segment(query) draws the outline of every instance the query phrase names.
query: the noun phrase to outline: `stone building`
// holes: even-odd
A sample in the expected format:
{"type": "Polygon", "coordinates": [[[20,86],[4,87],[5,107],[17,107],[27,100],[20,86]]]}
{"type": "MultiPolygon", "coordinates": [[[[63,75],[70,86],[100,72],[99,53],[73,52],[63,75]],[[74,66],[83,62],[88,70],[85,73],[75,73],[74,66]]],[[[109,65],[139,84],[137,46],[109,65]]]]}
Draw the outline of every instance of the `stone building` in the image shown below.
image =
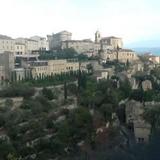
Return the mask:
{"type": "Polygon", "coordinates": [[[153,56],[153,55],[149,57],[149,60],[155,64],[159,64],[160,62],[160,56],[153,56]]]}
{"type": "Polygon", "coordinates": [[[151,90],[152,90],[152,82],[150,80],[146,80],[142,82],[142,87],[144,91],[151,90]]]}
{"type": "Polygon", "coordinates": [[[127,49],[120,49],[119,51],[115,50],[111,50],[101,51],[100,56],[103,62],[104,61],[112,61],[117,59],[117,57],[119,61],[122,62],[126,63],[127,61],[132,62],[138,60],[138,58],[135,52],[131,50],[127,49]]]}
{"type": "Polygon", "coordinates": [[[79,63],[74,61],[69,61],[65,59],[61,60],[53,60],[43,61],[39,61],[31,62],[30,65],[32,77],[33,78],[35,79],[40,77],[42,78],[44,77],[53,75],[58,74],[64,73],[72,71],[78,71],[79,67],[79,63]]]}
{"type": "Polygon", "coordinates": [[[106,37],[104,38],[102,37],[101,39],[101,35],[99,31],[98,30],[95,34],[95,40],[94,42],[89,39],[81,40],[69,40],[61,41],[62,43],[61,42],[61,47],[62,49],[69,48],[74,48],[79,54],[84,53],[82,54],[88,53],[92,53],[92,55],[98,55],[99,51],[102,50],[106,51],[108,49],[117,49],[117,47],[121,48],[123,47],[123,43],[121,38],[113,37],[114,36],[110,37],[106,37]]]}
{"type": "Polygon", "coordinates": [[[113,49],[117,49],[117,46],[119,48],[123,48],[123,43],[122,38],[117,38],[119,37],[110,36],[112,37],[103,37],[100,41],[101,44],[107,44],[108,46],[112,46],[113,49]]]}
{"type": "Polygon", "coordinates": [[[95,71],[93,76],[97,81],[104,80],[110,77],[109,76],[108,70],[102,69],[104,70],[99,70],[95,71]]]}
{"type": "Polygon", "coordinates": [[[129,125],[134,133],[136,142],[139,143],[144,143],[148,142],[151,131],[151,125],[144,121],[143,116],[144,110],[144,106],[143,104],[139,102],[134,100],[130,100],[129,102],[128,100],[125,104],[126,123],[127,124],[129,125]]]}
{"type": "Polygon", "coordinates": [[[32,39],[24,38],[17,38],[15,41],[17,42],[15,43],[22,44],[25,46],[25,54],[30,54],[33,52],[31,51],[39,50],[38,45],[38,41],[32,39]]]}
{"type": "Polygon", "coordinates": [[[15,40],[10,37],[4,35],[0,35],[0,52],[6,52],[4,51],[10,52],[14,52],[15,44],[15,40]]]}
{"type": "Polygon", "coordinates": [[[38,42],[38,50],[49,50],[48,42],[46,38],[44,37],[36,36],[32,36],[34,37],[29,38],[38,42]]]}
{"type": "Polygon", "coordinates": [[[15,48],[14,53],[16,55],[24,55],[26,51],[25,46],[25,44],[16,42],[15,44],[15,48]]]}
{"type": "Polygon", "coordinates": [[[62,44],[61,48],[63,49],[68,48],[74,48],[77,53],[80,53],[78,54],[83,53],[89,52],[93,53],[94,51],[94,42],[93,42],[89,39],[85,39],[87,40],[71,40],[63,41],[62,44]]]}
{"type": "Polygon", "coordinates": [[[4,66],[0,66],[0,83],[2,83],[5,79],[5,70],[4,66]]]}
{"type": "Polygon", "coordinates": [[[54,34],[46,36],[48,37],[49,49],[52,50],[61,48],[61,44],[64,40],[65,41],[69,40],[70,41],[72,37],[72,33],[71,33],[67,31],[64,31],[54,34]]]}
{"type": "Polygon", "coordinates": [[[3,77],[2,75],[1,79],[2,77],[6,80],[10,80],[11,78],[11,72],[13,71],[14,67],[14,53],[10,52],[2,52],[4,53],[0,53],[0,66],[3,66],[1,67],[2,71],[3,75],[2,73],[3,77]]]}
{"type": "Polygon", "coordinates": [[[32,77],[31,70],[28,68],[15,68],[12,72],[11,80],[14,81],[21,81],[27,79],[31,79],[32,77]]]}

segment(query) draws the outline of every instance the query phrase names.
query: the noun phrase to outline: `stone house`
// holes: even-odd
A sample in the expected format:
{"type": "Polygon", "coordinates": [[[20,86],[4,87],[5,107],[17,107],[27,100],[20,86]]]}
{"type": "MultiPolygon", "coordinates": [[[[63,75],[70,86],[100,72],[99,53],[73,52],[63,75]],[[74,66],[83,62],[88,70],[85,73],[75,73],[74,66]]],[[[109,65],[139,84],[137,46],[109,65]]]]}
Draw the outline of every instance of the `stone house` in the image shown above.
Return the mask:
{"type": "Polygon", "coordinates": [[[143,117],[144,109],[145,108],[143,104],[139,102],[134,100],[129,100],[131,101],[127,101],[125,104],[126,123],[130,128],[133,132],[135,137],[136,142],[139,143],[145,143],[149,141],[149,139],[151,131],[151,125],[144,121],[143,117]]]}

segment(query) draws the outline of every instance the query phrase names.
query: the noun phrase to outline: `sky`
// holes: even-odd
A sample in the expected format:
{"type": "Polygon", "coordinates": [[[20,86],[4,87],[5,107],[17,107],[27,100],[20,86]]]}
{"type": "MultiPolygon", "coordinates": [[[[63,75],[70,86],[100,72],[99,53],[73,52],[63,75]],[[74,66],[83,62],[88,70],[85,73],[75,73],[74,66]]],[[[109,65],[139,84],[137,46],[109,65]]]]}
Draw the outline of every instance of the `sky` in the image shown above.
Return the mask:
{"type": "Polygon", "coordinates": [[[103,37],[109,36],[113,36],[122,37],[125,44],[133,43],[138,41],[155,40],[160,40],[160,0],[0,0],[0,34],[8,35],[14,38],[19,37],[28,37],[36,35],[42,36],[46,36],[48,34],[56,33],[65,30],[69,31],[73,33],[72,39],[84,39],[89,38],[94,39],[94,34],[98,29],[103,37]]]}

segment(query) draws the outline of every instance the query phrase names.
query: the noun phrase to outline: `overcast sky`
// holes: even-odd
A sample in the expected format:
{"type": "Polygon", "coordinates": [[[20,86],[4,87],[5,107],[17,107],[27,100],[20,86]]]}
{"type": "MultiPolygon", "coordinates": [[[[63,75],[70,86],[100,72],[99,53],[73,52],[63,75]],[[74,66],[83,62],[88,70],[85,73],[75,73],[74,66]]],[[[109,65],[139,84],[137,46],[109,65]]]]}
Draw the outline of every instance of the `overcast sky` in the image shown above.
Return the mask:
{"type": "Polygon", "coordinates": [[[14,37],[29,37],[35,35],[45,36],[49,34],[58,32],[62,30],[67,30],[73,33],[73,39],[94,38],[94,34],[97,29],[101,32],[102,36],[110,36],[112,35],[122,37],[125,43],[128,43],[136,41],[154,39],[160,39],[160,0],[0,0],[0,34],[8,35],[14,37]]]}

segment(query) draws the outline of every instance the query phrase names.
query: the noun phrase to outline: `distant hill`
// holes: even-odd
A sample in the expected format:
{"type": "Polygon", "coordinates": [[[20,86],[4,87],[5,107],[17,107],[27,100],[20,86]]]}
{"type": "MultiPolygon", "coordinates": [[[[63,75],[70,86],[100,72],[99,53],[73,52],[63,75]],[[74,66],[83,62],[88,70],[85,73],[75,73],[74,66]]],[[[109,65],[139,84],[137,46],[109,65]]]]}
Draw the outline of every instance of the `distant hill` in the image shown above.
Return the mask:
{"type": "Polygon", "coordinates": [[[160,40],[142,40],[144,41],[139,41],[131,43],[125,45],[125,48],[130,48],[134,50],[139,53],[144,53],[149,52],[156,55],[160,55],[160,40]]]}
{"type": "Polygon", "coordinates": [[[160,47],[158,48],[159,47],[155,48],[147,48],[144,47],[140,48],[131,48],[138,53],[151,53],[155,55],[160,55],[160,47]]]}
{"type": "Polygon", "coordinates": [[[160,48],[160,40],[141,40],[143,41],[139,41],[127,44],[126,45],[125,47],[130,48],[160,48]]]}

